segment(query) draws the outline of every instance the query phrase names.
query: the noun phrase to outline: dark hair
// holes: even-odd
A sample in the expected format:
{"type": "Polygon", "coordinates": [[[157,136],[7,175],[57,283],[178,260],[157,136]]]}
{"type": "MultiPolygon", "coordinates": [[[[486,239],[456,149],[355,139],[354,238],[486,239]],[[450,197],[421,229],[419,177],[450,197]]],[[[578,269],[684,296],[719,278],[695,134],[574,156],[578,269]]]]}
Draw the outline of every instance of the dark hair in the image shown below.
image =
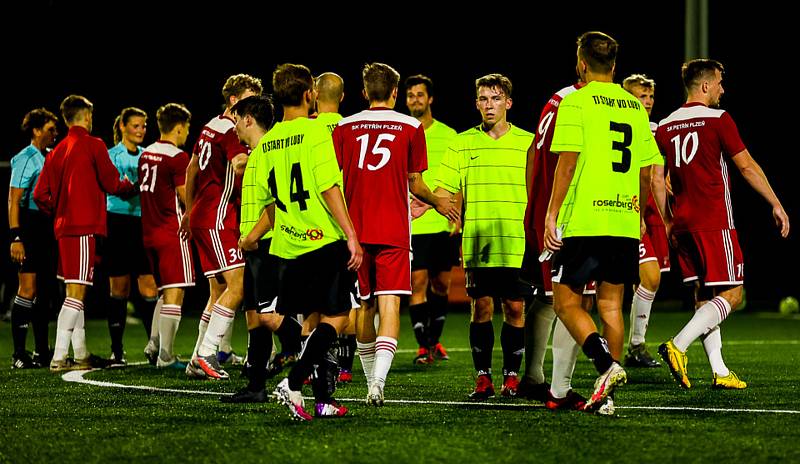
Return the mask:
{"type": "Polygon", "coordinates": [[[229,103],[231,95],[232,96],[240,97],[246,90],[250,90],[257,95],[261,95],[263,88],[261,80],[248,74],[237,74],[229,77],[226,81],[222,89],[222,93],[226,107],[229,103]]]}
{"type": "Polygon", "coordinates": [[[393,90],[397,88],[399,83],[400,75],[395,69],[388,65],[375,62],[377,63],[366,64],[362,71],[362,77],[368,100],[381,102],[389,100],[393,90]]]}
{"type": "Polygon", "coordinates": [[[176,103],[168,103],[159,108],[156,113],[156,118],[159,130],[162,135],[167,134],[173,130],[176,125],[190,123],[191,119],[191,113],[184,105],[176,103]]]}
{"type": "Polygon", "coordinates": [[[313,89],[314,84],[313,77],[308,67],[297,64],[286,63],[278,66],[273,73],[272,81],[274,96],[278,103],[284,106],[300,106],[305,92],[313,89]]]}
{"type": "Polygon", "coordinates": [[[122,110],[120,114],[115,119],[113,131],[113,135],[114,145],[119,144],[122,140],[122,132],[119,125],[126,125],[131,117],[137,116],[140,117],[147,118],[146,112],[136,107],[127,107],[122,110]]]}
{"type": "Polygon", "coordinates": [[[240,100],[232,107],[231,112],[241,117],[250,116],[254,118],[259,126],[266,130],[270,129],[274,120],[274,107],[271,99],[267,96],[251,96],[244,99],[240,100]]]}
{"type": "Polygon", "coordinates": [[[60,105],[60,110],[65,123],[69,124],[72,123],[78,114],[86,110],[93,112],[93,104],[85,97],[73,94],[65,98],[60,105]]]}
{"type": "Polygon", "coordinates": [[[655,81],[649,78],[643,74],[632,74],[623,80],[622,87],[627,91],[631,93],[633,86],[640,86],[649,89],[654,89],[655,85],[655,81]]]}
{"type": "Polygon", "coordinates": [[[434,94],[433,83],[430,78],[422,74],[418,74],[409,77],[405,80],[404,85],[407,92],[413,86],[421,84],[425,86],[427,95],[431,98],[434,94]]]}
{"type": "Polygon", "coordinates": [[[506,98],[511,98],[512,90],[512,82],[505,76],[498,73],[492,73],[479,78],[475,80],[476,95],[481,87],[498,88],[502,90],[506,98]]]}
{"type": "Polygon", "coordinates": [[[699,84],[701,80],[711,78],[717,69],[722,74],[724,74],[724,66],[718,61],[710,59],[696,59],[687,62],[682,65],[681,73],[684,85],[687,90],[689,90],[699,84]]]}
{"type": "Polygon", "coordinates": [[[44,108],[39,108],[32,110],[25,115],[21,127],[22,131],[30,138],[32,138],[34,129],[41,129],[50,121],[57,123],[57,119],[56,115],[44,108]]]}
{"type": "Polygon", "coordinates": [[[584,60],[592,71],[606,74],[611,72],[614,66],[618,49],[618,44],[616,40],[604,33],[596,31],[591,31],[583,34],[577,39],[578,51],[580,58],[584,60]]]}
{"type": "Polygon", "coordinates": [[[318,100],[325,102],[337,103],[338,104],[342,99],[344,91],[343,84],[343,79],[338,75],[332,72],[327,72],[320,75],[315,78],[315,84],[318,94],[318,100]]]}

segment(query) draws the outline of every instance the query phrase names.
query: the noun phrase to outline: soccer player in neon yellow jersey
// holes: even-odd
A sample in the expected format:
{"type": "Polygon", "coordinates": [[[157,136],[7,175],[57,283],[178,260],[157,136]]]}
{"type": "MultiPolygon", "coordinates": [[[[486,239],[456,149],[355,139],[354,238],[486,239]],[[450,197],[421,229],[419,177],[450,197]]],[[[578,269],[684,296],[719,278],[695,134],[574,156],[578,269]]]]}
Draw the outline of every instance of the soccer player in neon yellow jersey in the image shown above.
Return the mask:
{"type": "MultiPolygon", "coordinates": [[[[295,419],[308,421],[313,417],[304,410],[301,388],[315,366],[323,363],[324,356],[348,322],[348,313],[351,308],[350,291],[355,284],[355,272],[361,264],[363,253],[350,218],[341,188],[343,182],[330,133],[324,125],[307,117],[315,99],[313,78],[307,66],[283,63],[273,73],[274,98],[283,106],[283,120],[272,128],[261,142],[265,155],[256,168],[256,178],[262,189],[266,187],[265,204],[275,204],[274,234],[269,253],[279,257],[279,283],[277,309],[279,313],[320,314],[319,323],[307,341],[301,357],[274,392],[279,402],[287,406],[295,419]]],[[[328,397],[322,398],[315,393],[317,416],[342,416],[347,410],[328,397]]]]}
{"type": "MultiPolygon", "coordinates": [[[[647,112],[638,100],[612,81],[617,51],[617,41],[602,32],[588,32],[578,37],[577,72],[586,86],[564,97],[558,112],[551,150],[559,155],[551,197],[545,221],[544,241],[547,248],[554,252],[552,271],[555,312],[600,374],[585,408],[588,412],[598,410],[613,391],[627,380],[626,373],[616,360],[621,356],[624,330],[621,308],[624,285],[634,284],[638,274],[638,244],[642,235],[644,206],[650,191],[651,165],[664,164],[650,129],[647,112]],[[597,280],[597,305],[608,341],[600,336],[591,317],[581,306],[583,288],[591,280],[597,280]]],[[[604,411],[613,415],[613,403],[604,411]]]]}
{"type": "Polygon", "coordinates": [[[533,134],[511,124],[505,118],[511,106],[512,81],[500,74],[489,74],[476,80],[476,106],[482,117],[481,124],[456,136],[444,156],[437,177],[437,191],[444,190],[451,193],[462,192],[464,204],[463,256],[468,294],[473,298],[470,337],[474,367],[478,374],[475,388],[468,398],[480,402],[495,395],[491,375],[491,364],[494,339],[492,320],[495,298],[501,299],[504,318],[501,339],[504,378],[501,395],[515,397],[519,383],[518,376],[524,350],[524,297],[532,295],[532,285],[520,278],[525,245],[524,219],[527,202],[525,174],[527,151],[533,140],[533,134]]]}
{"type": "MultiPolygon", "coordinates": [[[[409,301],[409,313],[419,348],[414,364],[431,364],[435,359],[444,360],[450,359],[440,340],[446,317],[452,266],[458,265],[460,260],[460,224],[452,224],[444,217],[432,211],[427,211],[412,222],[412,294],[409,301]]],[[[423,123],[425,134],[429,169],[422,173],[425,183],[433,187],[438,168],[444,154],[456,133],[452,128],[433,118],[431,108],[434,98],[433,80],[423,75],[414,75],[405,79],[406,103],[411,115],[423,123]]],[[[425,205],[416,199],[415,205],[425,205]]]]}

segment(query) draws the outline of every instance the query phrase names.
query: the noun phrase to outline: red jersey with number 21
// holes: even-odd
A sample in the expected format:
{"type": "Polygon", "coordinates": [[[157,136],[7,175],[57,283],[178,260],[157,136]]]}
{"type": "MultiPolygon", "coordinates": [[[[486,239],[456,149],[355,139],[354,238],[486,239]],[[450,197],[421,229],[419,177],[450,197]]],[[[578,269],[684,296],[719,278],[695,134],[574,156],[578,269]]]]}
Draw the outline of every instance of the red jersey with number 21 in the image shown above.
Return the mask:
{"type": "Polygon", "coordinates": [[[147,147],[139,158],[139,169],[140,194],[142,210],[142,227],[144,246],[153,248],[159,244],[170,243],[178,243],[180,222],[183,215],[183,211],[178,199],[176,188],[185,184],[185,173],[189,160],[188,155],[182,150],[170,142],[158,141],[147,147]]]}
{"type": "Polygon", "coordinates": [[[343,119],[334,130],[333,139],[339,166],[343,170],[344,192],[350,215],[360,242],[366,244],[385,245],[410,249],[410,221],[408,172],[424,172],[427,168],[427,152],[423,126],[417,119],[386,108],[372,108],[343,119]]]}

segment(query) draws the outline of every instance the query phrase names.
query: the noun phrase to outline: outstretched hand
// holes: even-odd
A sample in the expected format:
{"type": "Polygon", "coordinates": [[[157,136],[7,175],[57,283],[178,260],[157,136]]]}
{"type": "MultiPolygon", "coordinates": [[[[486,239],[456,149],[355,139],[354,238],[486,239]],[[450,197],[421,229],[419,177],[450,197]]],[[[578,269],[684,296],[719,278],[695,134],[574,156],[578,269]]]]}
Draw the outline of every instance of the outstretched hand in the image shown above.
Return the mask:
{"type": "Polygon", "coordinates": [[[780,231],[780,233],[783,238],[787,238],[790,230],[789,218],[784,209],[780,205],[773,208],[772,214],[775,221],[780,231]]]}

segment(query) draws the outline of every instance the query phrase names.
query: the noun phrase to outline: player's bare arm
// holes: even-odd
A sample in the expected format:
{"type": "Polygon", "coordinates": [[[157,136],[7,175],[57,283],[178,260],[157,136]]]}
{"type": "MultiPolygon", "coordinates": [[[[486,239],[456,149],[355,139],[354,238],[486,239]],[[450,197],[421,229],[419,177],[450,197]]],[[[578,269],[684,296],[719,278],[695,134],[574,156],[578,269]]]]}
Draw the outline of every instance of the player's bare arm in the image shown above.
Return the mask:
{"type": "Polygon", "coordinates": [[[346,235],[347,239],[347,245],[351,255],[348,265],[348,270],[355,271],[360,267],[363,257],[363,251],[359,243],[345,203],[343,195],[338,185],[334,186],[322,192],[322,196],[331,214],[346,235]]]}
{"type": "Polygon", "coordinates": [[[556,236],[556,223],[559,211],[565,198],[576,169],[579,152],[562,152],[559,155],[554,177],[554,183],[545,219],[544,244],[546,248],[552,251],[556,251],[560,249],[562,245],[562,241],[556,236]]]}
{"type": "Polygon", "coordinates": [[[790,227],[788,215],[786,213],[759,164],[752,157],[746,149],[732,157],[733,160],[740,172],[753,189],[761,195],[772,207],[772,214],[783,238],[788,237],[790,227]]]}
{"type": "Polygon", "coordinates": [[[180,230],[182,238],[187,240],[191,238],[190,221],[190,215],[193,201],[196,177],[199,170],[199,164],[198,157],[193,154],[186,169],[185,184],[185,195],[184,199],[185,213],[181,221],[180,230]]]}
{"type": "Polygon", "coordinates": [[[431,192],[429,188],[423,179],[421,173],[417,172],[413,172],[408,174],[409,189],[414,196],[421,201],[434,207],[441,215],[446,217],[451,221],[456,221],[460,219],[460,209],[456,207],[455,202],[451,195],[448,192],[447,196],[438,196],[431,192]]]}
{"type": "MultiPolygon", "coordinates": [[[[267,208],[264,208],[261,213],[259,219],[248,234],[239,238],[239,248],[246,251],[255,251],[258,247],[257,242],[263,235],[273,228],[273,223],[270,218],[267,208]]],[[[270,206],[274,209],[274,202],[270,206]]]]}
{"type": "Polygon", "coordinates": [[[643,237],[646,232],[646,227],[644,219],[646,208],[645,206],[651,191],[651,181],[652,179],[651,172],[654,165],[651,165],[640,168],[640,196],[639,202],[640,224],[640,238],[643,237]]]}
{"type": "Polygon", "coordinates": [[[526,166],[525,174],[526,184],[526,188],[528,201],[530,202],[532,196],[533,186],[533,172],[534,160],[536,145],[536,139],[534,135],[534,139],[531,144],[527,151],[526,166]]]}
{"type": "Polygon", "coordinates": [[[25,189],[10,187],[8,201],[8,217],[9,225],[12,235],[12,241],[10,247],[10,254],[13,262],[20,264],[25,260],[25,251],[23,243],[17,239],[14,235],[18,233],[20,226],[19,215],[20,209],[19,205],[25,189]]]}

